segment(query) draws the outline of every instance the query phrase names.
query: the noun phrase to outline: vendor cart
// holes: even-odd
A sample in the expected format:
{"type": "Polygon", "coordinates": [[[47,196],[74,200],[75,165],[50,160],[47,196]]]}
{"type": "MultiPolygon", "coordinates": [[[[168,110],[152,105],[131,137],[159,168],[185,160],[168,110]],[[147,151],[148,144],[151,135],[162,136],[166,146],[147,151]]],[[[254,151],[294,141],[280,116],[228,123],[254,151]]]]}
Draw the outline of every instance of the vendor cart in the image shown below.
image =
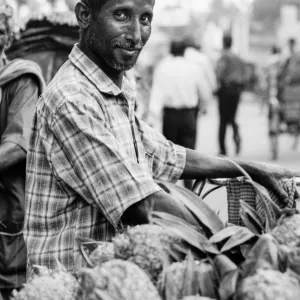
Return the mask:
{"type": "Polygon", "coordinates": [[[73,46],[79,40],[79,28],[73,13],[69,12],[65,13],[52,13],[51,16],[46,15],[34,16],[29,19],[26,23],[23,30],[21,30],[20,35],[14,42],[7,52],[8,59],[22,58],[31,60],[37,63],[41,67],[45,81],[49,83],[63,63],[67,60],[73,46]]]}

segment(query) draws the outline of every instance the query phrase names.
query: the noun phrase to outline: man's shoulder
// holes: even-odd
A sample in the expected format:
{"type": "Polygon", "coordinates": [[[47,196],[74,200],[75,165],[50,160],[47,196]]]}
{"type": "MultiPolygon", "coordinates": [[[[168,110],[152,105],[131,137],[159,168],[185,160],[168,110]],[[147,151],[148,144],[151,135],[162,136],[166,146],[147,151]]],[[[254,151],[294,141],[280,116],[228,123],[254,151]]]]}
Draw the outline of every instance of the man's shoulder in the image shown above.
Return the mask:
{"type": "Polygon", "coordinates": [[[68,60],[60,69],[54,77],[46,88],[42,96],[43,100],[48,107],[54,112],[63,105],[69,102],[77,102],[75,101],[83,102],[83,99],[88,102],[88,99],[93,97],[94,92],[96,88],[82,72],[78,69],[68,60]]]}
{"type": "Polygon", "coordinates": [[[42,73],[41,69],[38,64],[32,61],[23,59],[15,59],[11,61],[8,61],[4,67],[0,71],[0,86],[5,86],[16,83],[27,84],[29,80],[31,83],[39,85],[41,92],[44,88],[45,84],[42,73]]]}

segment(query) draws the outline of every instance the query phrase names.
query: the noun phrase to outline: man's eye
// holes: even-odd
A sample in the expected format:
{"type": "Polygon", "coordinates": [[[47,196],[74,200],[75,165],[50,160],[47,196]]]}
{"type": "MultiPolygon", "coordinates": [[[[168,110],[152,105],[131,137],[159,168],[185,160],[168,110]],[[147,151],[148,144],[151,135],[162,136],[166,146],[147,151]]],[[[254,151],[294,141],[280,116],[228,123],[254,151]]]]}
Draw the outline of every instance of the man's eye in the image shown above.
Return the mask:
{"type": "Polygon", "coordinates": [[[115,14],[116,19],[121,21],[126,19],[127,18],[126,14],[122,11],[117,11],[115,14]]]}
{"type": "Polygon", "coordinates": [[[149,15],[143,15],[141,18],[141,22],[144,24],[149,25],[151,23],[151,19],[149,15]]]}

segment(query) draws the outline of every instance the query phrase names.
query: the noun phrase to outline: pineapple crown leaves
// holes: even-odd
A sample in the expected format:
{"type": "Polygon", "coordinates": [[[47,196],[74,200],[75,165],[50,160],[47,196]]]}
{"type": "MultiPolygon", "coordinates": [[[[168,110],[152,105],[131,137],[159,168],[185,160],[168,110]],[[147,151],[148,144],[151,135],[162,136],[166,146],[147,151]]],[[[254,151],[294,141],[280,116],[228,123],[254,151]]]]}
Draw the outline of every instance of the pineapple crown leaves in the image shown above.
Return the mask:
{"type": "Polygon", "coordinates": [[[265,227],[262,223],[260,218],[256,210],[252,208],[252,207],[242,200],[240,200],[240,206],[241,204],[240,213],[241,217],[246,227],[254,233],[254,234],[259,235],[266,232],[266,228],[265,227]]]}
{"type": "Polygon", "coordinates": [[[239,281],[240,275],[239,270],[233,270],[225,275],[225,276],[220,283],[218,291],[219,291],[219,299],[222,300],[228,300],[233,299],[234,295],[236,294],[237,286],[239,281]]]}
{"type": "Polygon", "coordinates": [[[163,299],[168,300],[179,300],[187,296],[196,295],[200,292],[200,287],[198,281],[197,266],[192,254],[189,252],[186,258],[183,262],[173,264],[169,267],[163,270],[161,277],[158,283],[158,289],[163,299]]]}
{"type": "Polygon", "coordinates": [[[244,244],[252,241],[254,242],[256,235],[247,228],[238,226],[229,226],[217,233],[212,237],[210,238],[209,242],[212,243],[216,244],[220,244],[221,248],[221,253],[229,251],[233,249],[238,246],[242,246],[244,244]]]}
{"type": "Polygon", "coordinates": [[[272,236],[268,234],[263,234],[252,248],[241,267],[242,275],[243,278],[250,276],[256,273],[257,270],[262,268],[267,269],[271,269],[278,270],[282,267],[280,255],[279,246],[272,236]]]}
{"type": "Polygon", "coordinates": [[[238,270],[238,269],[237,265],[233,262],[225,255],[221,254],[222,255],[217,255],[212,261],[212,263],[214,267],[217,272],[218,277],[220,282],[221,282],[224,277],[230,272],[238,270]]]}
{"type": "Polygon", "coordinates": [[[218,283],[216,271],[214,269],[212,263],[208,261],[203,260],[199,262],[199,265],[197,265],[198,277],[198,282],[200,289],[200,293],[203,297],[204,296],[217,299],[218,297],[218,283]]]}
{"type": "MultiPolygon", "coordinates": [[[[265,223],[263,227],[265,232],[269,232],[275,227],[278,220],[282,215],[290,215],[298,212],[294,209],[281,209],[271,198],[268,193],[266,189],[252,179],[248,173],[239,165],[235,162],[231,160],[226,157],[223,157],[237,167],[242,173],[246,178],[245,182],[247,182],[252,185],[260,202],[262,205],[264,210],[264,214],[266,219],[265,223]],[[273,216],[271,212],[270,207],[274,214],[273,216]]],[[[242,210],[242,216],[246,222],[250,230],[254,230],[255,226],[261,227],[261,222],[256,222],[260,219],[257,214],[253,215],[249,214],[249,210],[245,217],[242,210]],[[252,218],[250,217],[254,217],[254,221],[252,218]],[[251,222],[249,225],[249,221],[251,222]]],[[[243,207],[245,210],[245,205],[243,207]]]]}
{"type": "Polygon", "coordinates": [[[193,247],[202,253],[219,254],[219,250],[215,246],[209,242],[207,238],[188,224],[178,218],[173,216],[166,213],[162,213],[154,212],[152,218],[154,223],[163,227],[177,236],[181,239],[186,242],[189,247],[193,247]]]}
{"type": "Polygon", "coordinates": [[[240,227],[238,231],[233,235],[229,238],[229,239],[221,249],[221,253],[223,253],[231,250],[238,246],[240,246],[252,240],[254,241],[252,242],[256,241],[256,235],[253,233],[248,229],[244,227],[240,227]]]}
{"type": "Polygon", "coordinates": [[[171,195],[174,199],[183,203],[184,205],[196,219],[199,227],[205,229],[207,235],[210,236],[224,228],[224,224],[218,215],[204,202],[199,198],[196,194],[189,190],[178,186],[172,183],[168,182],[158,181],[158,185],[171,195]]]}
{"type": "Polygon", "coordinates": [[[97,241],[90,238],[81,237],[77,237],[76,240],[79,246],[80,251],[84,258],[86,262],[89,267],[94,267],[94,263],[91,261],[90,257],[91,253],[95,251],[99,246],[103,246],[105,244],[109,244],[111,243],[105,242],[97,241]]]}
{"type": "Polygon", "coordinates": [[[232,299],[233,295],[235,294],[238,281],[239,277],[239,270],[236,264],[231,261],[227,256],[221,254],[221,255],[216,256],[212,262],[213,266],[217,273],[219,285],[218,286],[219,299],[222,300],[227,300],[232,299]]]}

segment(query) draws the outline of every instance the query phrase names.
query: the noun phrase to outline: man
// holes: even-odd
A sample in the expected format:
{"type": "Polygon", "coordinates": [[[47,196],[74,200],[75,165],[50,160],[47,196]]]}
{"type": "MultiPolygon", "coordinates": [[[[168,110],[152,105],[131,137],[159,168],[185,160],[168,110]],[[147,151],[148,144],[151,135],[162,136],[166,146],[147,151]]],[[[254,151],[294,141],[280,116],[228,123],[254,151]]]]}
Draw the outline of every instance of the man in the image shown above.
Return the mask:
{"type": "Polygon", "coordinates": [[[39,95],[42,91],[44,84],[40,69],[35,63],[19,59],[11,61],[6,60],[5,51],[11,44],[13,37],[13,29],[12,8],[2,1],[0,3],[0,138],[0,248],[0,293],[3,299],[8,299],[12,290],[21,288],[25,281],[26,275],[26,249],[22,233],[24,217],[26,155],[28,145],[31,126],[34,111],[39,95]]]}
{"type": "MultiPolygon", "coordinates": [[[[240,174],[226,159],[203,156],[197,152],[176,145],[168,141],[160,134],[136,117],[134,110],[135,100],[128,80],[123,75],[125,71],[133,67],[141,50],[150,36],[153,14],[154,0],[83,0],[77,3],[75,11],[80,28],[80,43],[74,46],[68,60],[50,83],[38,103],[34,118],[27,163],[26,210],[24,233],[27,246],[29,267],[35,264],[56,268],[56,259],[65,266],[68,271],[75,271],[86,265],[76,241],[77,237],[88,237],[99,240],[109,240],[126,224],[140,224],[148,222],[148,207],[161,201],[173,201],[170,195],[163,191],[153,180],[159,179],[175,182],[180,178],[187,179],[213,177],[236,176],[240,174]]],[[[283,173],[280,167],[271,167],[275,174],[267,177],[270,172],[261,171],[253,165],[241,163],[247,170],[265,185],[273,187],[280,196],[287,197],[273,179],[283,173]],[[265,178],[270,181],[262,182],[265,178]]],[[[292,176],[296,173],[284,173],[292,176]]]]}
{"type": "Polygon", "coordinates": [[[239,127],[236,121],[236,115],[240,99],[241,93],[244,87],[245,81],[245,65],[241,59],[231,51],[232,43],[232,37],[229,35],[224,35],[223,40],[223,52],[217,63],[216,73],[219,86],[217,94],[219,103],[219,116],[220,120],[219,125],[219,146],[220,148],[219,155],[227,155],[227,149],[225,143],[227,126],[231,125],[233,129],[233,139],[235,143],[236,151],[237,156],[240,152],[241,146],[241,139],[239,131],[239,127]]]}
{"type": "MultiPolygon", "coordinates": [[[[198,113],[205,113],[207,108],[207,103],[210,99],[211,92],[205,77],[197,65],[185,58],[186,42],[181,40],[171,42],[170,49],[170,55],[163,59],[159,64],[154,72],[152,88],[149,104],[149,109],[151,118],[149,122],[155,127],[155,123],[162,119],[162,132],[165,137],[174,143],[190,149],[195,149],[196,144],[197,128],[198,113]]],[[[192,181],[186,179],[184,182],[185,187],[191,189],[192,187],[192,181]]]]}
{"type": "Polygon", "coordinates": [[[203,74],[200,79],[204,78],[206,81],[205,85],[208,85],[210,94],[210,100],[212,100],[215,92],[217,88],[217,81],[215,71],[212,63],[209,58],[205,55],[201,48],[202,47],[194,42],[190,42],[188,45],[187,49],[185,51],[184,57],[195,64],[200,68],[200,72],[203,74]]]}

